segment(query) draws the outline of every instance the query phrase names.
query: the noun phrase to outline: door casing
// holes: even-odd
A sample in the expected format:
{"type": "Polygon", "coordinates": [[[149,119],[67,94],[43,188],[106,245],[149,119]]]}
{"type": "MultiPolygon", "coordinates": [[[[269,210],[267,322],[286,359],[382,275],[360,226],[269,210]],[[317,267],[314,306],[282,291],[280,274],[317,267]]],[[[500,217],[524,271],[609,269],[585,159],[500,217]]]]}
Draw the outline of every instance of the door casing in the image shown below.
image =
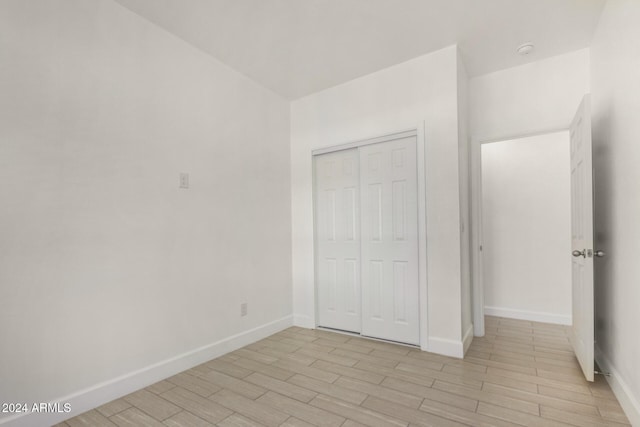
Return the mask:
{"type": "Polygon", "coordinates": [[[569,127],[564,128],[551,128],[529,133],[509,134],[487,137],[479,137],[473,138],[470,149],[470,164],[471,230],[472,296],[472,315],[474,330],[474,336],[485,336],[483,267],[482,252],[481,248],[483,244],[482,227],[482,186],[481,145],[503,141],[569,131],[569,127]]]}

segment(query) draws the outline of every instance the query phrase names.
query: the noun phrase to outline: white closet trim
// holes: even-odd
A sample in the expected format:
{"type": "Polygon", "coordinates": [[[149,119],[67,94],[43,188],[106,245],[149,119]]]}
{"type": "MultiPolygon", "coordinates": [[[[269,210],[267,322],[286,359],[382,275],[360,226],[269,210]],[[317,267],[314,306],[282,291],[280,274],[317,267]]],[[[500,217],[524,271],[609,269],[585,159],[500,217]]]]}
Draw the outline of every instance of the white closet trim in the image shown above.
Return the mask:
{"type": "Polygon", "coordinates": [[[349,149],[398,139],[415,136],[418,137],[418,132],[415,128],[410,130],[402,131],[373,138],[355,141],[351,142],[317,149],[312,151],[313,156],[349,149]]]}

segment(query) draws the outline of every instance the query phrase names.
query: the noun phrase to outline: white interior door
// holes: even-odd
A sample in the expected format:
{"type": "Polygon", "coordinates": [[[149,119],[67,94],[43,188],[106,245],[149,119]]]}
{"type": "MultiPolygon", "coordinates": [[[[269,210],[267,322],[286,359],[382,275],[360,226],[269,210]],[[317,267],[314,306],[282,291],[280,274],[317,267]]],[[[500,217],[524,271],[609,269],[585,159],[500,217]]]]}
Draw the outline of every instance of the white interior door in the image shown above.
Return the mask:
{"type": "Polygon", "coordinates": [[[593,224],[592,155],[590,99],[589,95],[585,96],[571,125],[570,131],[571,165],[572,266],[572,303],[573,319],[571,333],[571,341],[577,358],[588,381],[594,381],[594,319],[593,224]]]}
{"type": "Polygon", "coordinates": [[[321,326],[355,332],[360,332],[361,328],[360,257],[359,166],[359,158],[358,149],[351,149],[315,156],[315,185],[316,253],[316,275],[318,306],[318,322],[321,326]]]}
{"type": "Polygon", "coordinates": [[[369,336],[413,344],[419,344],[419,290],[418,271],[417,170],[416,137],[412,136],[387,142],[360,147],[360,195],[362,215],[361,219],[362,299],[362,334],[369,336]]]}

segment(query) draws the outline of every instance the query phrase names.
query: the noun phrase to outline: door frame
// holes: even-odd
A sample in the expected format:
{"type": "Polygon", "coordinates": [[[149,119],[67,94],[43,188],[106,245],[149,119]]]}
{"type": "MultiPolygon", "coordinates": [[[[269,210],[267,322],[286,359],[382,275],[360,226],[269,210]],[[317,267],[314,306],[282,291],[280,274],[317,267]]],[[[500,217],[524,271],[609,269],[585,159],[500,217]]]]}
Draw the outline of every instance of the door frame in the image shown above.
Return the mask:
{"type": "Polygon", "coordinates": [[[315,178],[316,174],[314,157],[320,155],[398,139],[412,136],[416,136],[417,170],[418,231],[418,270],[419,292],[419,327],[420,349],[427,351],[428,336],[427,259],[426,212],[426,177],[425,122],[421,122],[415,127],[403,130],[397,130],[377,136],[368,137],[345,143],[333,145],[312,150],[311,155],[312,168],[313,214],[314,279],[314,319],[315,327],[318,327],[318,287],[316,222],[315,189],[316,185],[315,178]]]}
{"type": "Polygon", "coordinates": [[[470,167],[471,227],[472,304],[474,335],[480,337],[485,335],[484,308],[484,293],[482,247],[483,243],[482,224],[482,177],[481,146],[485,144],[536,136],[559,132],[569,131],[569,126],[561,128],[550,128],[529,132],[506,134],[489,137],[472,137],[470,152],[470,167]]]}

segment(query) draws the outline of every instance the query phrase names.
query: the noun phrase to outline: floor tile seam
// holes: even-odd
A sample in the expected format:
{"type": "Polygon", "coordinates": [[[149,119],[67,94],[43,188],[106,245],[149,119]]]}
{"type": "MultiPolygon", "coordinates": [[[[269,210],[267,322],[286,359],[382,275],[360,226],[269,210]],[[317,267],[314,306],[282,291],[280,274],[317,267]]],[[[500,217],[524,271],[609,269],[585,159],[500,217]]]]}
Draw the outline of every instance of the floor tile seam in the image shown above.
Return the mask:
{"type": "MultiPolygon", "coordinates": [[[[126,401],[126,396],[121,397],[132,406],[120,412],[123,412],[134,407],[139,410],[148,415],[152,418],[161,422],[171,417],[180,411],[170,415],[162,419],[159,418],[140,407],[127,400],[126,401]]],[[[153,394],[153,396],[157,397],[165,401],[167,405],[175,406],[181,410],[185,409],[180,406],[172,402],[165,398],[161,395],[150,392],[148,392],[153,394]]],[[[145,389],[137,390],[139,391],[144,390],[149,391],[145,389]]],[[[166,406],[165,403],[162,403],[163,406],[166,406]]]]}
{"type": "MultiPolygon", "coordinates": [[[[171,416],[170,418],[174,417],[182,413],[186,413],[201,420],[206,423],[212,424],[192,412],[182,408],[182,411],[171,416]]],[[[220,421],[223,421],[232,416],[236,414],[237,414],[234,410],[233,413],[226,417],[222,420],[220,421]]],[[[165,423],[163,422],[163,424],[167,424],[165,423]]]]}

